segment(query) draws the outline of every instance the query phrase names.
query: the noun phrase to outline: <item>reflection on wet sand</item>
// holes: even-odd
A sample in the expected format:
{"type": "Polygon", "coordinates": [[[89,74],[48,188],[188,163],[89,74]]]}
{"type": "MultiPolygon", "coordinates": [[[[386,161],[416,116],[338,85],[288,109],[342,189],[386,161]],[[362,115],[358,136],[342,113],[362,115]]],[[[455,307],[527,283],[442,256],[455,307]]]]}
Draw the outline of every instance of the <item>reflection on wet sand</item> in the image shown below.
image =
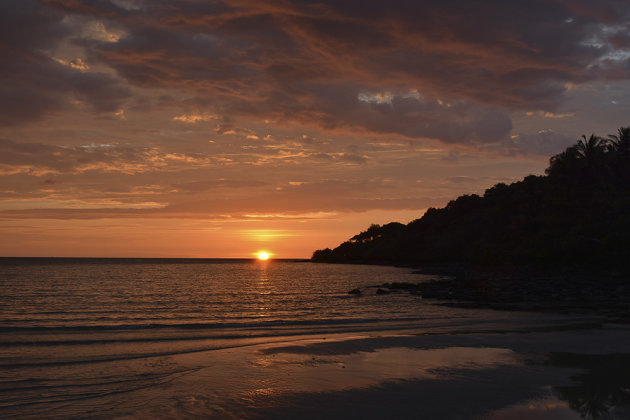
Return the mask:
{"type": "Polygon", "coordinates": [[[418,379],[445,379],[454,372],[460,372],[495,368],[501,366],[522,364],[510,349],[453,347],[422,350],[400,347],[383,349],[372,352],[359,352],[348,355],[336,355],[324,356],[320,355],[268,353],[262,350],[253,362],[256,366],[283,371],[292,370],[292,382],[287,389],[293,392],[325,392],[376,386],[385,382],[418,379]]]}
{"type": "Polygon", "coordinates": [[[253,342],[237,347],[141,359],[132,363],[168,363],[170,374],[157,381],[124,391],[72,401],[72,411],[64,407],[34,406],[31,412],[45,416],[69,417],[83,413],[106,413],[106,417],[155,418],[299,419],[397,418],[512,420],[568,420],[618,418],[629,418],[630,346],[626,330],[610,330],[605,332],[577,331],[547,332],[440,334],[334,334],[290,337],[278,342],[253,342]],[[594,337],[598,346],[617,354],[595,355],[594,337]]]}
{"type": "Polygon", "coordinates": [[[580,369],[581,372],[571,376],[573,383],[569,385],[557,386],[553,388],[559,399],[567,401],[570,407],[586,419],[603,419],[613,415],[613,418],[630,418],[630,354],[590,355],[566,353],[551,353],[550,358],[551,365],[557,367],[567,367],[580,369]]]}
{"type": "MultiPolygon", "coordinates": [[[[283,343],[259,345],[246,351],[248,363],[226,363],[233,357],[225,354],[221,365],[204,368],[175,382],[175,388],[193,389],[211,378],[223,377],[221,387],[230,393],[215,392],[212,396],[200,394],[195,396],[195,402],[206,407],[221,407],[224,416],[238,418],[381,418],[394,416],[398,418],[429,418],[503,420],[554,420],[605,419],[607,415],[627,413],[628,383],[628,356],[587,356],[564,353],[531,353],[518,350],[523,343],[510,350],[515,336],[507,335],[504,343],[507,347],[468,347],[453,345],[436,348],[385,347],[386,337],[345,336],[341,341],[318,338],[294,342],[289,347],[283,343]]],[[[422,337],[399,337],[393,342],[422,345],[422,337]]],[[[184,409],[178,416],[191,414],[189,404],[178,404],[184,409]]],[[[450,337],[458,341],[465,341],[472,337],[450,337]]]]}

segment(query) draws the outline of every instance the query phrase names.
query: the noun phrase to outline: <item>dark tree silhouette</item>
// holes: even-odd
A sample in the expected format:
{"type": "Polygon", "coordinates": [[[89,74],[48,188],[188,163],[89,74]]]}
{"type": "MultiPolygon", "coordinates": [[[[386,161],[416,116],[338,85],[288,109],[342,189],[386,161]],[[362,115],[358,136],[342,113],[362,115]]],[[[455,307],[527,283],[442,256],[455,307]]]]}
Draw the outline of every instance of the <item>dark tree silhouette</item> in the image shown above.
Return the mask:
{"type": "Polygon", "coordinates": [[[596,163],[600,161],[600,160],[607,150],[606,141],[600,137],[596,136],[595,134],[591,134],[588,140],[583,134],[575,147],[578,158],[582,158],[591,163],[596,163]]]}
{"type": "Polygon", "coordinates": [[[332,250],[315,251],[312,261],[371,263],[437,261],[482,263],[487,264],[522,263],[566,264],[570,263],[611,264],[623,267],[630,256],[628,241],[630,237],[630,127],[622,127],[613,135],[604,138],[594,135],[582,136],[577,143],[551,158],[545,176],[529,176],[521,181],[508,185],[500,183],[487,190],[483,196],[465,195],[451,201],[442,209],[429,208],[424,216],[405,225],[394,223],[381,226],[375,224],[332,250]]]}
{"type": "Polygon", "coordinates": [[[568,148],[564,151],[550,158],[550,165],[545,172],[549,175],[555,176],[569,174],[576,165],[579,157],[579,153],[577,147],[573,146],[568,148]]]}
{"type": "Polygon", "coordinates": [[[553,387],[553,390],[560,399],[567,401],[572,409],[580,413],[583,418],[591,420],[610,418],[610,414],[618,407],[630,407],[630,368],[628,355],[623,354],[591,355],[585,355],[566,353],[552,353],[549,360],[553,366],[580,369],[581,373],[574,375],[572,384],[553,387]]]}
{"type": "Polygon", "coordinates": [[[630,127],[622,127],[618,129],[617,134],[609,135],[610,141],[611,151],[616,152],[626,157],[630,154],[630,127]]]}

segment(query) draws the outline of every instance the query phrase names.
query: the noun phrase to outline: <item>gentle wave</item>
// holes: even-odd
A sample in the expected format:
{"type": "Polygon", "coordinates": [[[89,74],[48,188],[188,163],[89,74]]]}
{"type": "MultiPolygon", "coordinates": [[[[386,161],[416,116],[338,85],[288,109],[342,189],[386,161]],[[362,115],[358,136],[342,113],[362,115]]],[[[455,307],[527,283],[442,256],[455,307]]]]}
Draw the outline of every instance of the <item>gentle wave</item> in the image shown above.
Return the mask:
{"type": "Polygon", "coordinates": [[[404,317],[402,318],[394,318],[386,320],[378,318],[345,318],[302,320],[280,320],[257,322],[232,322],[210,323],[158,323],[136,324],[114,324],[63,326],[4,326],[0,327],[0,332],[12,333],[15,332],[44,332],[48,331],[55,332],[71,332],[133,330],[174,329],[185,329],[183,330],[199,329],[256,328],[275,327],[298,326],[319,326],[347,324],[362,324],[386,322],[397,322],[418,321],[424,319],[417,317],[404,317]]]}
{"type": "Polygon", "coordinates": [[[116,354],[104,356],[92,356],[67,360],[23,361],[12,361],[9,363],[0,363],[0,369],[5,369],[7,370],[25,368],[58,366],[77,365],[125,361],[166,356],[172,356],[181,354],[202,352],[204,351],[219,350],[242,347],[248,344],[234,344],[236,345],[212,346],[199,348],[179,350],[155,352],[147,352],[135,354],[116,354]]]}

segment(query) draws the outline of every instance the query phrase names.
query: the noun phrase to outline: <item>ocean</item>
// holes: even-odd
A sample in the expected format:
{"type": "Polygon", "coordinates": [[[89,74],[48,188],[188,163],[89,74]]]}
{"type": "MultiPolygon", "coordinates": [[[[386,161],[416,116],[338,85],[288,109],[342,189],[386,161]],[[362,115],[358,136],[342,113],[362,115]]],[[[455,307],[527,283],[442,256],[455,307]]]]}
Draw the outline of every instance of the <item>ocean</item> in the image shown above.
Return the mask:
{"type": "MultiPolygon", "coordinates": [[[[119,416],[181,418],[191,417],[254,418],[261,402],[252,400],[252,389],[272,393],[334,390],[341,381],[334,372],[309,377],[304,371],[315,356],[294,360],[296,352],[279,365],[274,346],[315,344],[323,341],[353,343],[358,339],[428,335],[452,336],[481,330],[510,331],[524,326],[567,325],[580,321],[570,317],[452,308],[424,301],[421,297],[405,293],[376,294],[377,286],[390,282],[423,282],[436,277],[412,273],[413,269],[381,266],[315,264],[297,260],[229,260],[4,258],[0,263],[0,417],[32,418],[45,417],[107,418],[119,416]],[[275,385],[265,387],[249,382],[256,376],[271,378],[275,385]],[[364,292],[359,296],[347,293],[356,287],[364,292]],[[317,377],[317,385],[302,386],[317,377]],[[191,400],[205,402],[190,408],[191,400]],[[270,354],[261,361],[261,354],[270,354]]],[[[349,389],[407,376],[384,369],[383,377],[341,387],[349,389]]],[[[500,361],[506,354],[495,355],[500,361]]]]}

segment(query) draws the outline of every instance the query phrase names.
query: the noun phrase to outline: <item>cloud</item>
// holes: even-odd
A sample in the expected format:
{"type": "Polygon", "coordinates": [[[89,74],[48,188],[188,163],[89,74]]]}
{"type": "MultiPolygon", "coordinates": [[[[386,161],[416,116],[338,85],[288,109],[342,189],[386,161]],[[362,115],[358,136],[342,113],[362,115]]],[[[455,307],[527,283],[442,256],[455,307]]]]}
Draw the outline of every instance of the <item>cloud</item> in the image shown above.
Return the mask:
{"type": "Polygon", "coordinates": [[[576,138],[568,136],[550,129],[544,129],[534,133],[520,133],[512,135],[510,140],[502,143],[502,152],[506,154],[511,154],[530,153],[545,156],[550,156],[559,153],[576,142],[576,138]]]}
{"type": "MultiPolygon", "coordinates": [[[[382,2],[377,0],[309,1],[234,0],[170,2],[81,2],[74,0],[46,0],[50,15],[53,9],[121,29],[117,42],[81,39],[92,62],[110,67],[133,86],[186,90],[198,104],[209,103],[208,113],[220,112],[230,118],[249,117],[340,131],[395,135],[410,138],[433,138],[449,143],[485,144],[507,140],[511,129],[510,112],[516,110],[553,113],[564,100],[568,85],[612,78],[628,79],[627,62],[620,58],[628,48],[622,29],[630,23],[630,7],[623,1],[537,0],[526,2],[443,0],[382,2]],[[366,96],[380,97],[382,101],[365,101],[366,96]]],[[[99,105],[94,94],[89,100],[99,105]]]]}
{"type": "Polygon", "coordinates": [[[372,210],[418,210],[418,217],[422,216],[420,210],[435,204],[435,200],[428,198],[403,198],[381,199],[355,198],[307,198],[302,201],[296,200],[288,196],[278,196],[268,195],[254,197],[256,201],[248,200],[232,200],[222,199],[191,202],[163,207],[157,203],[143,203],[126,206],[117,205],[109,207],[102,204],[99,209],[91,206],[73,208],[66,203],[65,207],[51,208],[23,208],[19,210],[0,210],[0,218],[13,219],[99,219],[122,218],[151,218],[232,219],[237,220],[253,214],[271,214],[287,216],[296,216],[321,212],[329,213],[334,212],[364,212],[372,210]]]}
{"type": "MultiPolygon", "coordinates": [[[[362,212],[373,210],[407,210],[422,209],[440,202],[433,196],[415,196],[396,197],[396,188],[387,183],[378,181],[333,179],[313,182],[286,182],[282,188],[273,189],[269,183],[235,179],[230,179],[175,183],[170,186],[151,185],[125,186],[79,183],[75,179],[66,185],[42,184],[35,190],[20,193],[20,197],[0,195],[0,218],[98,219],[103,218],[194,218],[202,219],[221,218],[234,219],[245,218],[249,215],[273,214],[277,217],[292,217],[315,213],[362,212]],[[13,208],[7,204],[19,199],[13,208]]],[[[26,188],[32,188],[32,182],[26,188]]]]}
{"type": "Polygon", "coordinates": [[[535,113],[530,111],[525,114],[528,116],[532,116],[536,115],[541,116],[544,118],[553,119],[560,119],[573,117],[575,114],[574,112],[564,113],[556,113],[540,111],[539,111],[535,113]]]}
{"type": "Polygon", "coordinates": [[[314,153],[309,156],[317,160],[333,161],[337,161],[354,164],[363,164],[367,162],[368,157],[350,153],[330,153],[321,152],[317,153],[314,153]]]}
{"type": "Polygon", "coordinates": [[[261,181],[249,180],[217,179],[219,180],[195,181],[172,184],[179,191],[187,193],[196,193],[205,192],[210,190],[214,190],[218,188],[226,188],[230,189],[239,188],[252,188],[270,185],[269,183],[261,181]]]}
{"type": "Polygon", "coordinates": [[[451,176],[453,177],[449,177],[445,180],[448,182],[455,183],[468,183],[478,181],[474,178],[469,176],[451,176]]]}
{"type": "Polygon", "coordinates": [[[220,119],[217,115],[205,113],[192,113],[190,114],[184,114],[173,117],[173,120],[185,123],[194,123],[202,121],[208,121],[220,119]]]}
{"type": "Polygon", "coordinates": [[[78,174],[91,171],[106,173],[116,172],[127,174],[135,174],[156,171],[163,171],[168,172],[209,166],[216,160],[201,154],[189,154],[165,152],[157,148],[136,148],[111,144],[92,144],[75,147],[64,147],[35,143],[18,143],[5,139],[0,139],[0,175],[9,175],[22,173],[38,176],[42,176],[50,174],[78,174]]]}
{"type": "Polygon", "coordinates": [[[77,102],[84,103],[97,113],[110,113],[119,110],[122,104],[130,95],[129,89],[111,74],[102,72],[90,71],[90,66],[80,57],[66,60],[49,54],[78,29],[64,20],[64,16],[55,10],[30,0],[17,2],[1,2],[0,7],[0,59],[3,64],[0,68],[0,78],[2,82],[0,89],[0,125],[7,126],[29,122],[41,119],[50,113],[72,108],[77,102]]]}

